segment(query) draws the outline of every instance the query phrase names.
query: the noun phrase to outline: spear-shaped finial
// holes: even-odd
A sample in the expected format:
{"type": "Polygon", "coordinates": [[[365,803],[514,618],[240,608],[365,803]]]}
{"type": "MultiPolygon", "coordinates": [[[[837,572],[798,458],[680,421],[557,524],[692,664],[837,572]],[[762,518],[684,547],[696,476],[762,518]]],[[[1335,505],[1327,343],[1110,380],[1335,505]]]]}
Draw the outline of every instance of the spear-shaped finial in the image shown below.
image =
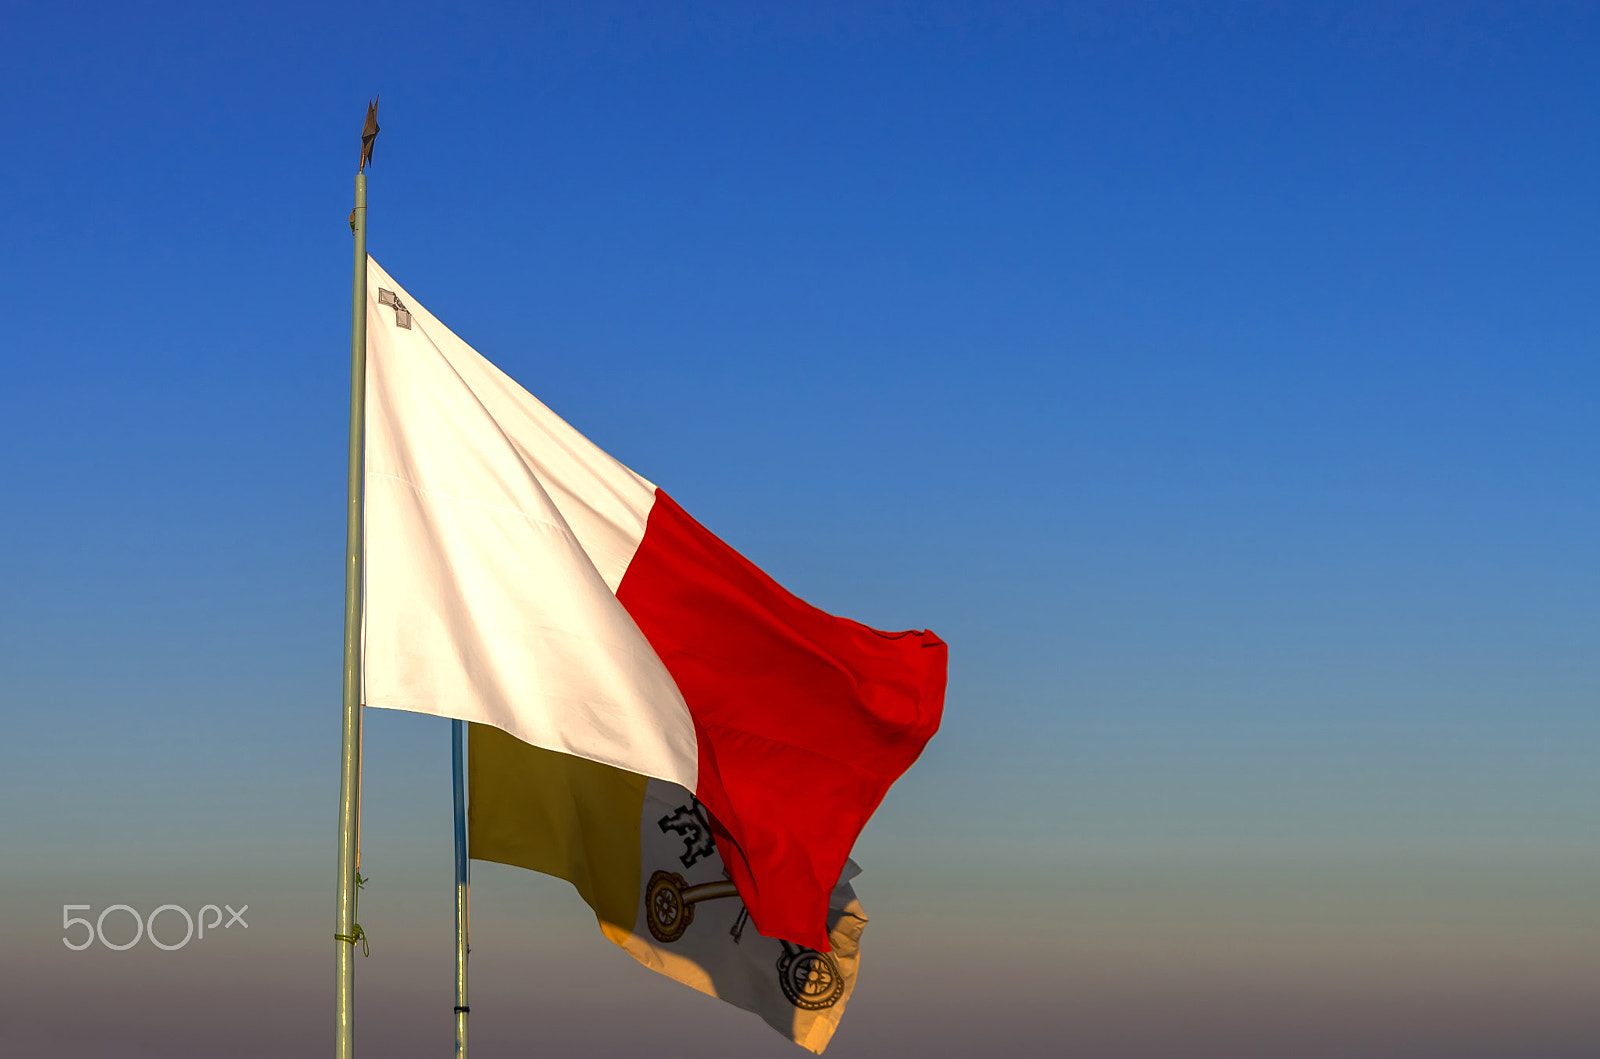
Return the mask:
{"type": "Polygon", "coordinates": [[[362,145],[360,165],[357,172],[362,172],[367,164],[370,164],[373,146],[379,131],[376,115],[378,96],[369,103],[362,135],[362,145]]]}

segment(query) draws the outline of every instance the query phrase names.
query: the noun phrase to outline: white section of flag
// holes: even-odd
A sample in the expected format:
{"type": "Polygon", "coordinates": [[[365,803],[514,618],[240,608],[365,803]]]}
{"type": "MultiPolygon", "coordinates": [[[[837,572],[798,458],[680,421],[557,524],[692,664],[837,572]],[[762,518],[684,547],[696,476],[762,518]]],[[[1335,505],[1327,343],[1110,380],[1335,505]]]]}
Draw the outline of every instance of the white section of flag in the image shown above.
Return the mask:
{"type": "Polygon", "coordinates": [[[697,736],[687,708],[669,673],[614,594],[644,534],[655,486],[604,453],[443,326],[369,258],[365,533],[364,703],[490,724],[528,743],[696,789],[697,736]],[[380,290],[394,293],[410,314],[410,328],[398,325],[395,308],[379,303],[380,290]]]}

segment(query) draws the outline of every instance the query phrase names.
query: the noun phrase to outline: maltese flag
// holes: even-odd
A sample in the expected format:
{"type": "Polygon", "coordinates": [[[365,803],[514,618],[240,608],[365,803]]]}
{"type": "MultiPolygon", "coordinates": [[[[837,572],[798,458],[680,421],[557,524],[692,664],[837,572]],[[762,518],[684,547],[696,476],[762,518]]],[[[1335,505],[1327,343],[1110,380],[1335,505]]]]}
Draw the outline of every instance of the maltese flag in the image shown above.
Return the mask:
{"type": "Polygon", "coordinates": [[[826,613],[797,598],[699,523],[662,490],[598,448],[445,327],[369,257],[365,458],[365,603],[363,703],[488,724],[532,746],[580,757],[685,787],[705,806],[722,862],[760,934],[829,952],[828,905],[858,834],[893,782],[914,762],[939,725],[946,683],[947,646],[930,631],[885,632],[826,613]]]}

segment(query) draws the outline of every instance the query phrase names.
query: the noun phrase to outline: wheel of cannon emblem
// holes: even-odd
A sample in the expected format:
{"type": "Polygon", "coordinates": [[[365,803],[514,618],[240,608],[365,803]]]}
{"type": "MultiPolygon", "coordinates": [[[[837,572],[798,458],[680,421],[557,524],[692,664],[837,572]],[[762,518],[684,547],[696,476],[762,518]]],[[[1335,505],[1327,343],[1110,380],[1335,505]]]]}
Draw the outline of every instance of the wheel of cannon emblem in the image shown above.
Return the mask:
{"type": "Polygon", "coordinates": [[[654,938],[663,943],[670,943],[681,937],[694,918],[694,904],[683,900],[687,883],[681,875],[657,870],[651,877],[645,890],[645,908],[648,929],[654,938]]]}
{"type": "Polygon", "coordinates": [[[777,963],[780,986],[785,996],[794,1006],[806,1010],[822,1010],[834,1006],[843,995],[844,981],[833,955],[783,942],[784,952],[777,963]]]}

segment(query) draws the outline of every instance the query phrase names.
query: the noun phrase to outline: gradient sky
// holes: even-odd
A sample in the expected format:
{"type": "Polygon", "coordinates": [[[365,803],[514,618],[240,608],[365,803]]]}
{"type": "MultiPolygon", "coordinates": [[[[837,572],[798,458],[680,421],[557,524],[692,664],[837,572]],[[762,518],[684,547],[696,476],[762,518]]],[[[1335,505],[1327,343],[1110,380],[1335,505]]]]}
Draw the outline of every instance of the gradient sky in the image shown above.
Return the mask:
{"type": "MultiPolygon", "coordinates": [[[[861,981],[830,1057],[1082,1056],[1086,1059],[1575,1059],[1600,1054],[1600,879],[1597,721],[1600,212],[1600,8],[1589,4],[938,4],[99,5],[0,2],[0,442],[7,452],[0,536],[0,1045],[70,1057],[309,1054],[330,1045],[352,177],[365,101],[383,93],[370,208],[370,251],[435,314],[574,424],[809,601],[884,628],[931,627],[952,644],[945,727],[857,846],[867,930],[861,981]],[[61,905],[249,903],[248,923],[173,953],[64,950],[61,905]]],[[[489,864],[474,881],[474,1030],[479,1056],[798,1056],[756,1020],[639,968],[603,940],[564,884],[489,864]]],[[[373,710],[366,735],[363,921],[374,947],[357,972],[365,1054],[443,1055],[451,1036],[449,736],[445,721],[373,710]]]]}

